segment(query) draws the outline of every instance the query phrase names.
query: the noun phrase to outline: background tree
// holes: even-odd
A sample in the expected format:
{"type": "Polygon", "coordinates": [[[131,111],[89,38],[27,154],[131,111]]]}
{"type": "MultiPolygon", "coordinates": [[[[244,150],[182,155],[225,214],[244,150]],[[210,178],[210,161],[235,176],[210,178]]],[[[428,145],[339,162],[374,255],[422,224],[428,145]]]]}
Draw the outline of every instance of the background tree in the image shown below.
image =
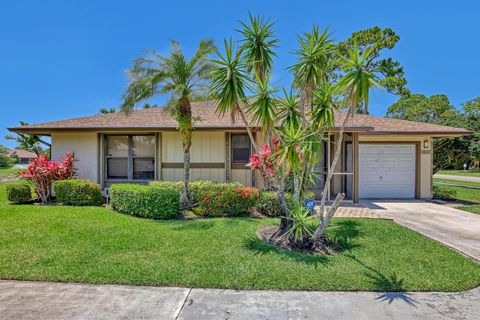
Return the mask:
{"type": "Polygon", "coordinates": [[[211,68],[211,64],[208,57],[214,48],[213,42],[209,40],[202,40],[198,48],[191,58],[187,59],[176,41],[172,41],[172,47],[169,56],[164,56],[154,51],[149,51],[148,56],[136,59],[133,67],[129,70],[130,82],[121,107],[122,112],[130,113],[138,102],[160,95],[171,94],[171,100],[173,104],[171,111],[178,124],[179,130],[182,136],[182,140],[184,156],[184,169],[183,178],[184,186],[181,198],[181,209],[190,209],[191,201],[188,189],[190,170],[190,149],[192,141],[192,134],[194,126],[192,117],[191,102],[197,95],[205,94],[207,86],[206,78],[211,68]]]}
{"type": "Polygon", "coordinates": [[[463,109],[457,108],[451,104],[446,95],[434,95],[427,97],[421,94],[413,94],[402,97],[388,108],[386,115],[388,117],[414,121],[444,125],[466,129],[477,133],[476,134],[450,139],[435,139],[433,144],[434,156],[434,171],[445,169],[462,169],[464,164],[471,166],[478,166],[479,157],[477,151],[477,145],[480,138],[480,106],[479,108],[480,97],[468,101],[462,104],[463,109]]]}
{"type": "MultiPolygon", "coordinates": [[[[407,82],[404,69],[399,62],[394,60],[390,57],[385,57],[385,51],[393,49],[400,39],[400,38],[391,28],[383,28],[376,26],[370,28],[352,33],[350,37],[336,45],[336,51],[333,51],[333,56],[330,60],[329,67],[335,83],[343,74],[341,57],[348,58],[348,52],[353,49],[355,42],[358,47],[359,52],[364,52],[370,48],[372,52],[368,60],[365,64],[366,71],[376,75],[379,84],[389,93],[400,96],[407,95],[411,92],[406,88],[407,82]]],[[[360,105],[356,111],[358,113],[364,113],[368,114],[368,109],[364,106],[360,105]]]]}
{"type": "MultiPolygon", "coordinates": [[[[15,133],[15,136],[10,135],[6,135],[4,139],[15,141],[17,144],[15,148],[20,150],[24,150],[32,152],[37,156],[44,154],[49,154],[48,150],[46,150],[40,145],[42,144],[49,148],[52,146],[47,142],[37,135],[32,135],[21,133],[15,133]]],[[[20,120],[20,126],[25,126],[29,123],[20,120]]]]}
{"type": "Polygon", "coordinates": [[[389,107],[386,113],[387,117],[407,120],[421,122],[434,122],[443,119],[455,118],[459,115],[459,111],[452,105],[446,95],[434,95],[427,97],[421,94],[411,94],[400,98],[399,100],[389,107]]]}
{"type": "Polygon", "coordinates": [[[11,156],[10,158],[9,150],[5,147],[1,145],[0,146],[0,168],[6,167],[10,166],[13,162],[11,156]]]}
{"type": "Polygon", "coordinates": [[[106,114],[115,113],[116,111],[116,109],[114,108],[103,108],[103,107],[99,109],[99,114],[106,114]]]}

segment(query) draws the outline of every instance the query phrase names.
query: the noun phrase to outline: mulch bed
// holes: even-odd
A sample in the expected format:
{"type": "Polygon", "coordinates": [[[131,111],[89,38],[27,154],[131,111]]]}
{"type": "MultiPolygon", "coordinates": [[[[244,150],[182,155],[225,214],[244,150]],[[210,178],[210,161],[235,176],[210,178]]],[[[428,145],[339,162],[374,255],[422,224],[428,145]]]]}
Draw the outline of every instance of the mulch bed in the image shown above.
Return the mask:
{"type": "Polygon", "coordinates": [[[256,233],[259,238],[268,244],[272,245],[280,249],[286,250],[294,252],[299,252],[312,255],[332,255],[340,253],[342,249],[338,244],[331,240],[325,237],[323,237],[314,244],[312,240],[304,246],[300,247],[294,245],[289,241],[285,235],[278,236],[274,236],[278,230],[278,226],[272,225],[264,225],[266,226],[261,226],[257,229],[256,233]]]}

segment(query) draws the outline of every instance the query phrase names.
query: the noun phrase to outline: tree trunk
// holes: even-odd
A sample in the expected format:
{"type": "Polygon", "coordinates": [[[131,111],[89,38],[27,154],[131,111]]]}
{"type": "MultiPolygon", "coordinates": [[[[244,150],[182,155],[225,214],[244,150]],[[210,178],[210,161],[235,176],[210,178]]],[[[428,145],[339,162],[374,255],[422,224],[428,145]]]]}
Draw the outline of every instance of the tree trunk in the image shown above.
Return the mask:
{"type": "Polygon", "coordinates": [[[180,199],[180,207],[182,211],[190,209],[192,205],[188,187],[189,182],[190,170],[190,150],[192,139],[192,133],[193,129],[192,118],[191,105],[189,99],[186,97],[184,97],[179,100],[177,121],[179,122],[179,129],[182,136],[182,140],[184,155],[184,159],[183,190],[180,199]]]}
{"type": "Polygon", "coordinates": [[[336,198],[334,202],[328,211],[326,215],[321,221],[321,222],[315,231],[313,236],[315,240],[321,239],[319,238],[322,237],[326,230],[331,220],[334,216],[338,208],[345,196],[345,194],[343,193],[339,193],[336,198]]]}
{"type": "Polygon", "coordinates": [[[350,118],[352,114],[353,106],[350,106],[346,114],[339,133],[339,137],[337,141],[337,148],[335,153],[334,158],[330,166],[324,186],[324,191],[323,193],[319,211],[320,218],[323,218],[326,198],[327,196],[326,190],[327,190],[333,175],[334,170],[339,159],[342,147],[343,140],[343,136],[346,124],[350,118]]]}
{"type": "Polygon", "coordinates": [[[275,234],[274,236],[281,235],[285,234],[288,230],[290,227],[292,223],[290,219],[288,219],[288,207],[286,199],[284,190],[282,190],[279,186],[277,189],[277,193],[280,205],[280,225],[279,229],[275,234]]]}
{"type": "Polygon", "coordinates": [[[298,173],[294,173],[293,181],[294,187],[294,200],[295,202],[299,202],[300,200],[300,192],[299,177],[298,173]]]}
{"type": "Polygon", "coordinates": [[[180,203],[181,210],[187,210],[191,208],[191,201],[188,187],[189,183],[190,159],[190,152],[188,151],[189,152],[184,152],[184,167],[183,186],[183,190],[181,194],[180,203]]]}
{"type": "MultiPolygon", "coordinates": [[[[238,113],[239,113],[244,124],[247,130],[247,132],[251,141],[251,143],[254,149],[255,153],[258,153],[258,147],[254,138],[252,131],[244,113],[241,107],[238,107],[238,113]]],[[[265,166],[262,159],[261,158],[262,165],[265,166]]]]}

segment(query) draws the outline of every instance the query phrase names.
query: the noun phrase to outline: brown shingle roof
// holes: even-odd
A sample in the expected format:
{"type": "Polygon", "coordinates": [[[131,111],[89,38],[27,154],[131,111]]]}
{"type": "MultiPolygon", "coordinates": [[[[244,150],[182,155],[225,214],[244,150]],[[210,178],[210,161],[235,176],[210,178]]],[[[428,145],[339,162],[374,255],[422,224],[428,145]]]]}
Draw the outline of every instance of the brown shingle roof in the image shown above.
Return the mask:
{"type": "Polygon", "coordinates": [[[10,156],[15,156],[19,158],[23,158],[32,159],[37,158],[36,154],[29,151],[23,150],[10,150],[9,152],[10,156]]]}
{"type": "MultiPolygon", "coordinates": [[[[38,124],[9,128],[10,131],[32,132],[48,134],[58,130],[93,130],[97,131],[106,130],[134,130],[145,129],[149,130],[164,129],[177,129],[177,123],[168,110],[161,108],[135,110],[128,117],[123,113],[104,114],[38,124]]],[[[396,133],[413,134],[418,133],[436,135],[460,135],[472,133],[467,130],[438,125],[363,115],[355,115],[347,127],[347,131],[365,131],[371,134],[389,134],[396,133]]],[[[232,124],[229,115],[221,116],[215,113],[215,104],[211,101],[192,102],[192,111],[195,118],[195,128],[200,129],[240,129],[245,128],[239,118],[234,124],[232,124]]],[[[340,127],[345,114],[337,111],[336,118],[336,128],[340,127]]]]}

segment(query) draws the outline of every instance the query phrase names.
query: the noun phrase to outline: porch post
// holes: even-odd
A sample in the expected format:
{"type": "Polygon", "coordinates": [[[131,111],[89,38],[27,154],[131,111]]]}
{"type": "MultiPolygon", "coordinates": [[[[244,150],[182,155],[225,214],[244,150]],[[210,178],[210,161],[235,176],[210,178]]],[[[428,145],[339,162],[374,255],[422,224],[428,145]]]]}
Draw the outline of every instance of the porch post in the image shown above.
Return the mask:
{"type": "Polygon", "coordinates": [[[353,165],[354,163],[353,170],[353,202],[358,204],[359,200],[359,140],[358,133],[353,132],[353,137],[353,165]]]}

